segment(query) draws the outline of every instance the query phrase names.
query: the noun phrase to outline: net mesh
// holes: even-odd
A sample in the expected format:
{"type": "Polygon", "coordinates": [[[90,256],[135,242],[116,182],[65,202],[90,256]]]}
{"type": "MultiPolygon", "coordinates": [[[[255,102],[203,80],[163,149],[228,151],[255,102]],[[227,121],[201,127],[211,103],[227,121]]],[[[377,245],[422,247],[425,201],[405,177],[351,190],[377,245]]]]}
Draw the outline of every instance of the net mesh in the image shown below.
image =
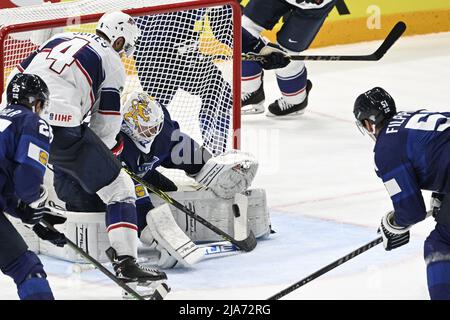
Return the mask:
{"type": "MultiPolygon", "coordinates": [[[[132,58],[123,60],[127,74],[126,86],[122,97],[124,101],[129,93],[143,90],[153,96],[170,111],[171,117],[179,123],[181,130],[206,147],[214,154],[219,154],[232,147],[233,133],[232,123],[233,111],[232,77],[233,73],[233,14],[236,14],[231,6],[211,3],[200,8],[185,10],[173,10],[167,13],[157,14],[152,13],[156,6],[187,3],[181,0],[110,0],[105,1],[87,0],[74,2],[2,10],[0,17],[0,25],[6,26],[26,22],[49,21],[62,18],[66,19],[65,26],[57,28],[11,33],[5,38],[2,62],[5,83],[11,70],[41,44],[57,32],[95,32],[95,23],[79,23],[83,15],[135,8],[145,8],[145,14],[134,17],[142,34],[138,42],[136,50],[132,58]]],[[[193,181],[188,179],[183,173],[170,171],[163,171],[179,184],[189,184],[193,181]]]]}

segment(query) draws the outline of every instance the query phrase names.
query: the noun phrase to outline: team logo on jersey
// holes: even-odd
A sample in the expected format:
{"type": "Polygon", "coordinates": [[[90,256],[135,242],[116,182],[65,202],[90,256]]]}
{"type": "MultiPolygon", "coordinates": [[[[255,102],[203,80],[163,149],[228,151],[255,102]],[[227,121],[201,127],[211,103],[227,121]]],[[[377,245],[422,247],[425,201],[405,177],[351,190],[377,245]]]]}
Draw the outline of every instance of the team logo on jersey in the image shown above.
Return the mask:
{"type": "Polygon", "coordinates": [[[138,170],[140,174],[144,174],[153,169],[154,165],[161,159],[157,158],[159,157],[153,156],[153,159],[144,163],[138,167],[138,170]]]}
{"type": "Polygon", "coordinates": [[[64,122],[70,122],[72,119],[72,115],[65,114],[53,113],[49,113],[49,120],[53,121],[64,122]]]}

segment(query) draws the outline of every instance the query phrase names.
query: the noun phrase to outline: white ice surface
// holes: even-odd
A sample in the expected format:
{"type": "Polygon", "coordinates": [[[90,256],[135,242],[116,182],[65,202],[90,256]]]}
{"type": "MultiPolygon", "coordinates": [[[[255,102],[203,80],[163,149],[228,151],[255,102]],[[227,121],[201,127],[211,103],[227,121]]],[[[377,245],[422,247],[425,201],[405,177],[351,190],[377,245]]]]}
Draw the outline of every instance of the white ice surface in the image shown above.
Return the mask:
{"type": "MultiPolygon", "coordinates": [[[[373,142],[359,133],[354,124],[352,106],[357,95],[375,86],[381,86],[390,92],[395,99],[399,110],[426,109],[450,111],[450,33],[401,38],[380,62],[311,62],[307,64],[309,77],[313,83],[309,105],[304,116],[288,119],[267,118],[263,115],[243,117],[243,149],[254,153],[260,161],[260,169],[253,186],[266,188],[274,228],[277,232],[269,240],[261,241],[253,252],[202,261],[192,270],[168,270],[169,283],[173,289],[166,299],[264,299],[377,237],[376,230],[382,215],[391,208],[389,196],[373,171],[372,151],[373,142]]],[[[381,244],[288,295],[284,299],[428,299],[424,262],[422,258],[423,241],[435,224],[431,219],[412,228],[411,243],[392,252],[385,252],[381,244]]],[[[121,290],[98,271],[93,270],[78,274],[71,273],[71,264],[42,256],[55,296],[60,299],[119,299],[121,290]]],[[[308,50],[312,54],[365,54],[374,50],[380,42],[308,50]]],[[[0,275],[0,299],[16,299],[15,286],[9,278],[0,275]]],[[[265,78],[267,104],[279,97],[274,74],[267,71],[265,78]]],[[[428,203],[429,193],[424,193],[428,203]]]]}

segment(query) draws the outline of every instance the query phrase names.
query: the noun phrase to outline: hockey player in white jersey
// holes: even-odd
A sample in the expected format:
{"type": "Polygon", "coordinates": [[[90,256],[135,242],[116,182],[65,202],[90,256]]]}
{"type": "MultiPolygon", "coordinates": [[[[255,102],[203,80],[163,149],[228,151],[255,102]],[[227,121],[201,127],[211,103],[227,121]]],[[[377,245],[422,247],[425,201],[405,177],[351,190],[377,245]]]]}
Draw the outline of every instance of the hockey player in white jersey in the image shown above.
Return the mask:
{"type": "MultiPolygon", "coordinates": [[[[122,121],[120,95],[125,83],[126,74],[121,61],[121,54],[132,55],[139,33],[133,18],[123,12],[115,11],[104,15],[97,24],[96,34],[78,32],[57,34],[44,43],[19,65],[16,72],[34,73],[42,77],[49,87],[51,93],[49,111],[43,116],[53,128],[54,139],[51,145],[51,156],[49,161],[54,167],[54,176],[69,175],[78,182],[86,192],[98,195],[106,205],[106,224],[111,247],[107,252],[118,277],[127,282],[147,282],[167,279],[165,273],[142,267],[136,262],[137,252],[137,229],[134,185],[130,177],[121,170],[121,165],[114,155],[115,150],[120,149],[115,139],[120,130],[122,121]]],[[[58,193],[57,184],[55,188],[58,193]]]]}

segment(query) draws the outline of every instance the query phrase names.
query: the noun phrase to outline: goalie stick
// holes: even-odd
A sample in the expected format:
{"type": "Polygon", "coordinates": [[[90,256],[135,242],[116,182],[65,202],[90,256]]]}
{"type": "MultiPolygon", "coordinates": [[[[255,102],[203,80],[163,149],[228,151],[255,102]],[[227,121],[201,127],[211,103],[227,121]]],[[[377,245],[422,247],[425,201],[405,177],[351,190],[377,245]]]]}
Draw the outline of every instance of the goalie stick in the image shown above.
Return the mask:
{"type": "MultiPolygon", "coordinates": [[[[159,286],[155,289],[154,293],[149,296],[145,298],[129,286],[124,282],[119,279],[111,272],[106,268],[98,261],[94,258],[88,254],[69,239],[64,235],[67,243],[70,247],[93,265],[114,282],[124,290],[130,295],[138,300],[163,300],[164,298],[170,290],[168,286],[164,283],[159,284],[159,286]]],[[[45,220],[40,221],[49,229],[56,232],[60,232],[56,228],[45,220]]],[[[50,206],[46,208],[48,208],[55,213],[62,214],[57,211],[64,211],[54,207],[50,206]]]]}
{"type": "MultiPolygon", "coordinates": [[[[383,42],[380,46],[374,53],[367,55],[300,55],[290,56],[291,60],[301,60],[308,61],[306,60],[321,61],[377,61],[381,59],[385,54],[393,45],[403,34],[406,30],[406,24],[401,21],[396,24],[383,42]]],[[[260,55],[246,54],[242,54],[242,61],[260,61],[264,60],[264,56],[260,55]]]]}
{"type": "Polygon", "coordinates": [[[150,184],[131,171],[126,168],[123,168],[124,171],[129,174],[131,178],[145,187],[150,191],[171,205],[183,212],[209,229],[223,237],[225,240],[229,241],[235,245],[240,249],[247,252],[251,251],[255,248],[257,243],[254,233],[250,230],[248,237],[243,240],[238,240],[232,237],[228,234],[222,230],[215,226],[205,219],[198,215],[188,208],[168,195],[168,194],[150,184]]]}
{"type": "Polygon", "coordinates": [[[283,290],[266,299],[269,300],[277,300],[290,293],[302,286],[308,283],[322,275],[341,265],[346,262],[364,252],[368,250],[382,242],[384,238],[380,237],[353,251],[341,258],[320,269],[312,274],[290,286],[283,290]]]}
{"type": "Polygon", "coordinates": [[[204,251],[204,258],[207,258],[216,256],[224,254],[227,254],[235,252],[240,252],[241,250],[236,246],[230,242],[226,241],[221,241],[223,242],[218,242],[202,244],[199,244],[198,247],[203,249],[204,251]]]}

